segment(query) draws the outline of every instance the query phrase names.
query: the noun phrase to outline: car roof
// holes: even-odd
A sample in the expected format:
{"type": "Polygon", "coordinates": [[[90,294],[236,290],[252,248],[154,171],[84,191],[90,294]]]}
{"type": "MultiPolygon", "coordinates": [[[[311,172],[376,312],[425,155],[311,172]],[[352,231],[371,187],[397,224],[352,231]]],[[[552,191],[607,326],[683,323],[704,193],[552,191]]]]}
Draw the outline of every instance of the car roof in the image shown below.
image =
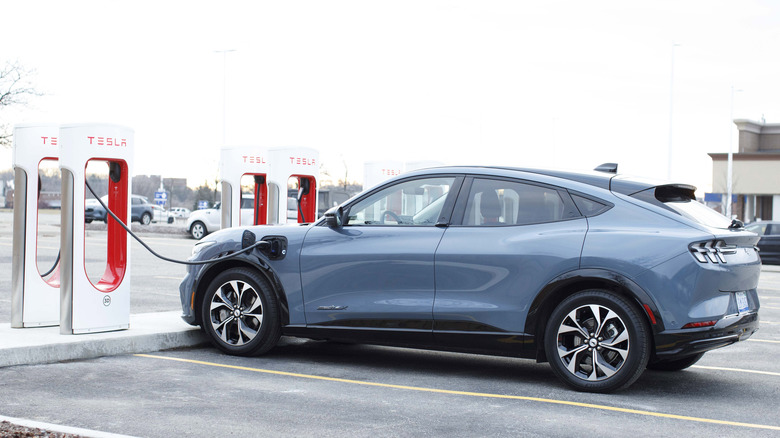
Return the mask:
{"type": "MultiPolygon", "coordinates": [[[[594,171],[586,171],[580,172],[550,169],[525,168],[504,166],[446,166],[418,170],[407,174],[420,173],[425,173],[433,171],[437,173],[455,172],[460,173],[472,173],[492,175],[497,171],[509,173],[530,173],[577,182],[627,195],[631,195],[657,186],[672,185],[666,181],[655,180],[608,172],[594,171]]],[[[696,187],[685,184],[673,184],[673,185],[695,191],[696,187]]]]}

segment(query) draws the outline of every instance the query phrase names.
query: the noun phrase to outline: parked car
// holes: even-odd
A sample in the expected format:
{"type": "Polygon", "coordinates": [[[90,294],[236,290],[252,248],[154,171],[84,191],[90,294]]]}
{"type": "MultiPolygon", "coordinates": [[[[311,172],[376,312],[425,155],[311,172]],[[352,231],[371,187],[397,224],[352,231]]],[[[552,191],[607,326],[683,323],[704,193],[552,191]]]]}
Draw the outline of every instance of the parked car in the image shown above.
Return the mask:
{"type": "Polygon", "coordinates": [[[90,223],[94,220],[106,222],[107,218],[107,213],[105,208],[99,203],[97,199],[85,199],[85,222],[90,223]]]}
{"type": "Polygon", "coordinates": [[[745,228],[750,231],[757,233],[760,237],[758,244],[759,252],[762,263],[776,265],[780,265],[780,221],[761,221],[747,225],[745,228]]]}
{"type": "Polygon", "coordinates": [[[296,227],[266,226],[230,228],[213,234],[194,245],[192,259],[201,261],[236,252],[258,240],[263,246],[228,260],[189,267],[180,289],[184,321],[202,327],[216,348],[233,355],[258,355],[273,349],[281,335],[511,356],[548,361],[557,377],[576,390],[608,393],[629,386],[647,369],[674,371],[690,367],[707,351],[747,339],[758,329],[758,281],[761,265],[755,245],[760,238],[695,200],[694,186],[651,182],[608,172],[579,173],[498,167],[448,167],[414,171],[397,177],[342,204],[311,225],[296,227]]]}
{"type": "MultiPolygon", "coordinates": [[[[221,229],[221,203],[216,203],[214,207],[210,208],[193,211],[189,216],[185,226],[192,237],[199,240],[208,234],[221,229]]],[[[240,210],[241,214],[241,222],[245,224],[251,224],[254,212],[254,198],[251,196],[243,196],[240,210]]]]}
{"type": "Polygon", "coordinates": [[[175,207],[170,209],[171,214],[175,218],[188,218],[191,213],[189,209],[181,207],[175,207]]]}
{"type": "Polygon", "coordinates": [[[152,221],[158,223],[173,223],[173,217],[170,212],[166,210],[161,206],[152,204],[153,213],[153,217],[152,221]]]}
{"type": "Polygon", "coordinates": [[[131,195],[131,221],[137,221],[144,225],[149,225],[154,217],[153,206],[149,203],[147,198],[139,195],[131,195]]]}
{"type": "MultiPolygon", "coordinates": [[[[138,195],[131,195],[131,221],[139,222],[144,225],[147,225],[151,223],[154,216],[153,205],[148,202],[148,198],[138,195]]],[[[104,204],[108,205],[108,195],[100,197],[104,204]]],[[[98,204],[101,209],[103,207],[98,204]]]]}

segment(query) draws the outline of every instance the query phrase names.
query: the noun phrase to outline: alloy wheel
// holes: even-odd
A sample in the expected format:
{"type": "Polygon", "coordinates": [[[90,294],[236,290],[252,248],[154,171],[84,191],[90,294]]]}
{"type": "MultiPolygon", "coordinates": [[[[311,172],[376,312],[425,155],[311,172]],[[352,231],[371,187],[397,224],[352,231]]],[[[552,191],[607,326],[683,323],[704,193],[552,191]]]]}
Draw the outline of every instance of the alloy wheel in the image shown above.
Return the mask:
{"type": "Polygon", "coordinates": [[[221,285],[211,298],[209,315],[211,327],[222,342],[232,346],[241,346],[252,341],[257,335],[263,323],[263,310],[262,301],[258,292],[248,283],[238,280],[232,280],[221,285]]]}

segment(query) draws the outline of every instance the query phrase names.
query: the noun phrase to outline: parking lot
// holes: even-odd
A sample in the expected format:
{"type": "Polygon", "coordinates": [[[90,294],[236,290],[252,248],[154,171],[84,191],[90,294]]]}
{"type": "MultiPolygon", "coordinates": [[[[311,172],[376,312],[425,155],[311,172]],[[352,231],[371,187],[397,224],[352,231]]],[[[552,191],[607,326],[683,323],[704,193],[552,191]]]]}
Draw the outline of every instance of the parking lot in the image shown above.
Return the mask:
{"type": "MultiPolygon", "coordinates": [[[[629,390],[607,395],[577,393],[563,386],[547,365],[517,359],[289,339],[265,356],[254,358],[228,357],[209,347],[42,365],[0,368],[0,415],[134,436],[361,436],[571,436],[579,435],[636,436],[778,436],[780,432],[777,403],[780,398],[780,267],[765,267],[759,283],[761,329],[751,340],[710,352],[691,369],[673,373],[647,371],[629,390]]],[[[131,313],[179,310],[178,284],[185,268],[159,261],[133,243],[131,313]]],[[[10,322],[11,212],[1,211],[0,220],[0,286],[0,322],[10,322]]],[[[175,235],[145,236],[149,244],[164,255],[186,259],[194,241],[175,235]]],[[[59,243],[55,215],[42,220],[39,249],[42,258],[53,261],[59,243]]],[[[87,244],[99,248],[104,235],[102,231],[90,231],[87,244]]],[[[87,264],[100,267],[100,250],[87,264]]]]}

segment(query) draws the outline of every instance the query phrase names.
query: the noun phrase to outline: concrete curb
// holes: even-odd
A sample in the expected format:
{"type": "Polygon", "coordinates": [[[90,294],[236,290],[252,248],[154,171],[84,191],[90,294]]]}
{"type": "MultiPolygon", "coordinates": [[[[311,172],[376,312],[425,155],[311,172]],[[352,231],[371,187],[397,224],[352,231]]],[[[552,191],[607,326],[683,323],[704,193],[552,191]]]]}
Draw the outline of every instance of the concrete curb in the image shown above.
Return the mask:
{"type": "Polygon", "coordinates": [[[128,435],[123,435],[99,431],[47,423],[24,419],[10,417],[0,416],[0,421],[6,421],[13,424],[34,429],[41,429],[58,433],[75,435],[92,438],[135,438],[128,435]]]}
{"type": "Polygon", "coordinates": [[[75,335],[61,335],[58,327],[12,329],[9,323],[0,324],[0,367],[41,364],[72,360],[81,360],[113,355],[126,354],[145,353],[174,348],[198,346],[208,343],[206,336],[196,327],[190,326],[181,320],[179,312],[162,312],[130,315],[130,329],[112,332],[75,335]]]}

